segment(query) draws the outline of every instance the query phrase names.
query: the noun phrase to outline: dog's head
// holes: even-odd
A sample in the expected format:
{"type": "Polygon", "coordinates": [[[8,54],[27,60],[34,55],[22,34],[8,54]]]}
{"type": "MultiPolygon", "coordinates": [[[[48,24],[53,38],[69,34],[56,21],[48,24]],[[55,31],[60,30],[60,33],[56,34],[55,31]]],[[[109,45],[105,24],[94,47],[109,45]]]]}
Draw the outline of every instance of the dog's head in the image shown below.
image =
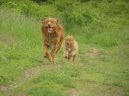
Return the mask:
{"type": "Polygon", "coordinates": [[[73,36],[67,36],[65,40],[65,45],[67,48],[71,48],[72,47],[74,43],[74,39],[73,36]]]}
{"type": "Polygon", "coordinates": [[[45,29],[46,28],[47,33],[53,33],[55,29],[58,25],[58,21],[59,23],[58,19],[54,18],[46,18],[42,21],[42,25],[45,29]]]}

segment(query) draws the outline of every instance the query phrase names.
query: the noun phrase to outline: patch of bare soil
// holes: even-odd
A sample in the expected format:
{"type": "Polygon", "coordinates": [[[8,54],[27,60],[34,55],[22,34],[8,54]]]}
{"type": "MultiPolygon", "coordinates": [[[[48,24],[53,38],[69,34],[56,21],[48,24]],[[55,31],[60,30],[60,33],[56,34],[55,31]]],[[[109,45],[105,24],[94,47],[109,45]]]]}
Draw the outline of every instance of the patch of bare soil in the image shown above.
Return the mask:
{"type": "Polygon", "coordinates": [[[94,59],[101,58],[105,56],[105,53],[96,49],[93,49],[89,51],[86,53],[86,56],[92,59],[94,59]]]}
{"type": "Polygon", "coordinates": [[[57,70],[61,67],[58,65],[49,65],[51,66],[47,65],[43,65],[39,66],[36,66],[25,70],[21,76],[18,76],[20,77],[11,84],[9,85],[0,85],[0,91],[4,91],[5,92],[9,90],[12,90],[21,86],[27,82],[33,79],[38,77],[40,74],[41,73],[46,70],[49,69],[49,70],[53,70],[53,69],[57,70]]]}
{"type": "Polygon", "coordinates": [[[22,75],[22,76],[19,77],[16,81],[9,85],[0,85],[0,91],[5,91],[9,90],[14,89],[20,86],[26,82],[32,79],[37,77],[38,75],[39,77],[39,73],[40,74],[42,70],[41,69],[42,66],[35,66],[37,67],[33,67],[24,71],[22,75]]]}
{"type": "Polygon", "coordinates": [[[77,90],[76,89],[72,89],[71,91],[71,95],[69,96],[79,96],[79,94],[77,90]]]}
{"type": "Polygon", "coordinates": [[[113,96],[123,96],[124,94],[123,95],[123,90],[122,89],[118,87],[119,88],[113,88],[112,90],[113,96]]]}

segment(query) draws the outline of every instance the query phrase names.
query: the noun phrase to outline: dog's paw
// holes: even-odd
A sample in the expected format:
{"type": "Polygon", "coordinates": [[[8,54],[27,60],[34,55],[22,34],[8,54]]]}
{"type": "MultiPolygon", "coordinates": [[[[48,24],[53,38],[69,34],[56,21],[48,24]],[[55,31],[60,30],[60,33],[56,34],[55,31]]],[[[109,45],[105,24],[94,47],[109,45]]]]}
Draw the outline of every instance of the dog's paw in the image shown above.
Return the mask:
{"type": "Polygon", "coordinates": [[[64,56],[64,58],[68,59],[68,56],[64,56]]]}
{"type": "Polygon", "coordinates": [[[44,57],[45,58],[47,58],[46,54],[44,57]]]}
{"type": "Polygon", "coordinates": [[[66,58],[69,59],[70,59],[70,57],[66,58]]]}
{"type": "Polygon", "coordinates": [[[55,64],[55,61],[53,59],[52,64],[55,64]]]}

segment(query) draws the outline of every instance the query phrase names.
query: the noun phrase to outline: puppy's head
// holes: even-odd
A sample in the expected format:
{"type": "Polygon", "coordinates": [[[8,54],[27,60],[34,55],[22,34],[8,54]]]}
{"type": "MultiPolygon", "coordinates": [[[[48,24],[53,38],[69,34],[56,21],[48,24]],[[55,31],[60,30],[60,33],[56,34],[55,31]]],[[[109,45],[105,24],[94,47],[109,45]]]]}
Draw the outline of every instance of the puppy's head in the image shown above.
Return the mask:
{"type": "Polygon", "coordinates": [[[67,38],[66,36],[65,42],[65,46],[68,48],[72,47],[74,43],[74,39],[73,36],[68,36],[67,38]]]}
{"type": "Polygon", "coordinates": [[[46,27],[46,29],[48,33],[52,33],[58,25],[58,19],[54,18],[46,18],[42,21],[42,25],[45,29],[46,27]]]}

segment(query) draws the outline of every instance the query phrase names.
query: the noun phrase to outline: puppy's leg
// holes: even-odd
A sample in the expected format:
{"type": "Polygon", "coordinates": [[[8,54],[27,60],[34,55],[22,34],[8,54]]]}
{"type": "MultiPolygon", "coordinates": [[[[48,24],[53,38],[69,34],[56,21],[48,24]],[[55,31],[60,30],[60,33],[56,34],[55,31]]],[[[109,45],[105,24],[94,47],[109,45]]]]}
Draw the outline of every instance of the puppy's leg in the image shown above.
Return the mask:
{"type": "Polygon", "coordinates": [[[71,57],[73,58],[73,62],[76,56],[76,51],[75,50],[71,52],[71,57]]]}
{"type": "Polygon", "coordinates": [[[68,52],[65,48],[64,53],[64,58],[68,59],[68,52]]]}
{"type": "Polygon", "coordinates": [[[68,60],[72,59],[71,58],[70,54],[68,57],[68,60]]]}
{"type": "Polygon", "coordinates": [[[73,62],[74,60],[76,56],[77,55],[73,55],[73,62]]]}

